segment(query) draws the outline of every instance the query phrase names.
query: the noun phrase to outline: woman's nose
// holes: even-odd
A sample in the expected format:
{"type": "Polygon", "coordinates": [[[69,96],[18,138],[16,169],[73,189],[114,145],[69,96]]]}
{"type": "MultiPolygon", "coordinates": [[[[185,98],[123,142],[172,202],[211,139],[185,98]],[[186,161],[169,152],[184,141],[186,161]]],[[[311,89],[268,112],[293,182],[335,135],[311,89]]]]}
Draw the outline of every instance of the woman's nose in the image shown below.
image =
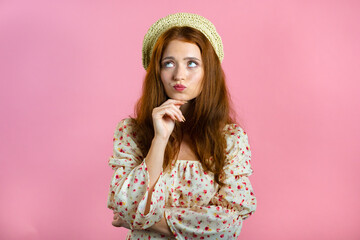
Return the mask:
{"type": "Polygon", "coordinates": [[[173,75],[174,79],[175,80],[184,80],[186,75],[186,68],[184,66],[178,65],[175,67],[174,76],[173,75]]]}

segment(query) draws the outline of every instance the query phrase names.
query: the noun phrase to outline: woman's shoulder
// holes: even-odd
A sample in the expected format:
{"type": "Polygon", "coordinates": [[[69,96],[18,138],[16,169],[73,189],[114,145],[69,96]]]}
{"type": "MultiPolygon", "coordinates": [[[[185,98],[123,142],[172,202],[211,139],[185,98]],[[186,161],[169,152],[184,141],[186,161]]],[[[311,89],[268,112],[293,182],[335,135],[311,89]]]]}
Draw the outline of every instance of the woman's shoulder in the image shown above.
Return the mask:
{"type": "Polygon", "coordinates": [[[122,118],[117,124],[116,129],[120,131],[124,131],[129,132],[134,131],[136,124],[136,120],[134,118],[128,117],[126,118],[122,118]]]}
{"type": "Polygon", "coordinates": [[[245,153],[245,151],[250,151],[250,147],[247,133],[242,126],[241,126],[237,123],[230,123],[225,126],[223,130],[224,132],[225,138],[227,145],[226,152],[229,156],[231,158],[236,155],[241,151],[241,153],[245,153]]]}
{"type": "Polygon", "coordinates": [[[229,123],[225,125],[223,129],[223,134],[224,134],[226,138],[233,136],[243,135],[247,135],[246,130],[245,132],[244,128],[237,123],[229,123]]]}
{"type": "Polygon", "coordinates": [[[134,118],[128,117],[126,118],[124,118],[119,121],[118,122],[115,131],[115,135],[120,135],[124,137],[131,137],[135,139],[136,139],[137,134],[136,131],[136,121],[134,118]]]}
{"type": "Polygon", "coordinates": [[[118,126],[121,126],[134,127],[136,123],[136,120],[134,118],[128,117],[127,118],[123,118],[119,121],[118,122],[118,126]]]}

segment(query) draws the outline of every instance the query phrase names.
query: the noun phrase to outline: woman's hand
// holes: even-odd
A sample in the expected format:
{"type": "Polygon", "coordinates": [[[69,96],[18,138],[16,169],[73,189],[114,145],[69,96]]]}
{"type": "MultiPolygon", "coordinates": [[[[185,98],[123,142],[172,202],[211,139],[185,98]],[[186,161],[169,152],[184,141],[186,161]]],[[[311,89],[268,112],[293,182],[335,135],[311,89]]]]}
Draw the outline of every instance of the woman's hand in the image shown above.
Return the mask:
{"type": "Polygon", "coordinates": [[[166,236],[173,236],[173,234],[170,228],[167,223],[166,219],[165,218],[165,214],[164,212],[164,217],[158,222],[154,224],[154,225],[149,228],[148,229],[148,230],[157,232],[166,236]]]}
{"type": "Polygon", "coordinates": [[[120,216],[119,213],[115,213],[113,217],[112,225],[116,227],[123,227],[129,229],[130,229],[129,223],[128,225],[120,216]]]}
{"type": "Polygon", "coordinates": [[[166,101],[158,107],[154,108],[152,112],[152,116],[154,128],[155,137],[160,137],[167,140],[171,134],[173,130],[175,125],[175,121],[177,120],[181,122],[185,121],[185,119],[180,109],[180,106],[186,103],[188,101],[181,100],[169,99],[166,101]]]}

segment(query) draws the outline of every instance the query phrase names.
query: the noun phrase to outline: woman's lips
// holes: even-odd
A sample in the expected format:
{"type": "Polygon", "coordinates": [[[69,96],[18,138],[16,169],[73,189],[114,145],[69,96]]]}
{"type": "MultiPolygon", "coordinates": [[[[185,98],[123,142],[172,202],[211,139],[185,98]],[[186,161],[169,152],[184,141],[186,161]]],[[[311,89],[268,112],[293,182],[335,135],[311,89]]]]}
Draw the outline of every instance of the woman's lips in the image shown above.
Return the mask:
{"type": "Polygon", "coordinates": [[[178,91],[183,91],[186,87],[182,85],[176,85],[175,84],[174,89],[178,91]]]}

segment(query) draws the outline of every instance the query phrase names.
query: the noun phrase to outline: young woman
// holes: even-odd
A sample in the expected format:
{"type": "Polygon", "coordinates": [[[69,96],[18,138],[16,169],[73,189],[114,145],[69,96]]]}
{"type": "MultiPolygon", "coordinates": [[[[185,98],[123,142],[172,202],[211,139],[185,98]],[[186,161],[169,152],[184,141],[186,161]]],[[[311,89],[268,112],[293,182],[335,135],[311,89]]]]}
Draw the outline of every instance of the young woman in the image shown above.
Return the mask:
{"type": "Polygon", "coordinates": [[[144,39],[143,54],[143,65],[147,72],[144,83],[142,96],[136,105],[136,118],[129,117],[122,120],[117,125],[114,136],[114,152],[108,163],[115,170],[110,187],[107,206],[114,211],[113,225],[130,229],[126,239],[236,239],[240,232],[243,220],[250,216],[256,209],[256,200],[248,177],[252,174],[250,162],[251,153],[247,134],[234,119],[221,62],[223,58],[223,51],[221,39],[212,23],[199,15],[187,13],[176,13],[161,19],[151,26],[144,39]]]}

